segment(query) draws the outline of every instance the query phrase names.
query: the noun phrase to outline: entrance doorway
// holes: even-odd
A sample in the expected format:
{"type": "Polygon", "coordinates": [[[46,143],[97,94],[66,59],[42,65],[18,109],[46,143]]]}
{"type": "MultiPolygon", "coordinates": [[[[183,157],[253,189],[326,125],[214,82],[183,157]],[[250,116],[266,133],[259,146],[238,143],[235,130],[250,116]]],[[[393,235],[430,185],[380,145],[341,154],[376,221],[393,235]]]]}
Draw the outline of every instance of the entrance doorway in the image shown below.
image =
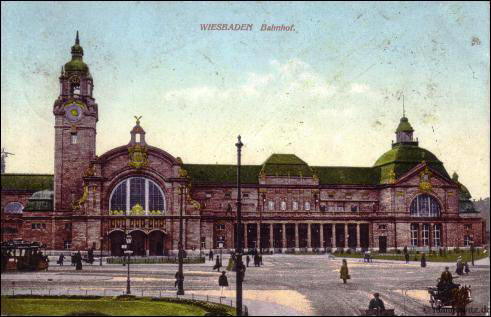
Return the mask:
{"type": "Polygon", "coordinates": [[[379,236],[379,253],[386,253],[387,251],[387,237],[385,236],[379,236]]]}
{"type": "Polygon", "coordinates": [[[109,237],[111,250],[111,256],[121,256],[123,255],[123,251],[121,247],[121,245],[126,244],[125,237],[125,235],[123,231],[116,230],[116,231],[111,232],[108,237],[109,237]]]}
{"type": "Polygon", "coordinates": [[[149,255],[154,256],[160,256],[164,255],[164,244],[165,234],[161,231],[156,230],[151,232],[148,236],[149,244],[149,255]]]}
{"type": "Polygon", "coordinates": [[[136,256],[144,256],[146,255],[145,246],[146,238],[147,238],[145,233],[141,231],[137,230],[135,230],[130,233],[132,237],[131,250],[133,251],[133,255],[136,256]]]}

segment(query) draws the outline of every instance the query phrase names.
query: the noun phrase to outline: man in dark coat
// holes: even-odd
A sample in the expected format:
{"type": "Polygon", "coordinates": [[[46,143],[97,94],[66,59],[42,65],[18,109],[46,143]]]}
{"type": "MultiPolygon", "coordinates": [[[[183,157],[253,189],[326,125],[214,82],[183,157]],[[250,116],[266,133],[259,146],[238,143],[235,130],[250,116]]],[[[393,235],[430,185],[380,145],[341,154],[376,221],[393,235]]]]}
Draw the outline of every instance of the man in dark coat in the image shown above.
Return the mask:
{"type": "Polygon", "coordinates": [[[369,307],[368,309],[371,310],[378,310],[382,311],[386,309],[385,308],[383,301],[379,298],[379,293],[375,293],[373,294],[374,298],[370,300],[369,307]]]}
{"type": "Polygon", "coordinates": [[[217,272],[220,271],[221,265],[220,260],[218,254],[216,257],[216,262],[213,268],[214,271],[216,268],[217,272]]]}
{"type": "Polygon", "coordinates": [[[246,266],[249,267],[250,259],[249,255],[247,255],[246,258],[246,266]]]}
{"type": "Polygon", "coordinates": [[[404,255],[406,264],[410,263],[409,262],[409,253],[408,252],[404,253],[404,255]]]}
{"type": "Polygon", "coordinates": [[[209,255],[209,261],[213,261],[214,255],[212,250],[210,248],[209,255]]]}
{"type": "Polygon", "coordinates": [[[421,267],[426,267],[426,258],[425,253],[422,253],[421,262],[421,267]]]}
{"type": "Polygon", "coordinates": [[[82,270],[82,257],[80,251],[78,251],[76,255],[76,270],[82,270]]]}
{"type": "Polygon", "coordinates": [[[94,260],[94,258],[93,249],[91,248],[89,248],[88,253],[88,263],[93,264],[94,260]]]}
{"type": "Polygon", "coordinates": [[[443,283],[451,283],[453,282],[453,278],[451,272],[449,272],[449,266],[445,267],[445,271],[441,273],[440,281],[443,283]]]}
{"type": "Polygon", "coordinates": [[[226,271],[222,271],[222,275],[219,278],[219,285],[221,288],[221,296],[219,297],[224,297],[223,294],[224,287],[228,287],[229,286],[228,281],[226,274],[226,271]]]}
{"type": "Polygon", "coordinates": [[[263,265],[262,256],[263,255],[259,255],[259,266],[263,265]]]}
{"type": "Polygon", "coordinates": [[[60,254],[59,258],[57,263],[61,266],[63,266],[64,256],[63,252],[62,254],[60,254]]]}

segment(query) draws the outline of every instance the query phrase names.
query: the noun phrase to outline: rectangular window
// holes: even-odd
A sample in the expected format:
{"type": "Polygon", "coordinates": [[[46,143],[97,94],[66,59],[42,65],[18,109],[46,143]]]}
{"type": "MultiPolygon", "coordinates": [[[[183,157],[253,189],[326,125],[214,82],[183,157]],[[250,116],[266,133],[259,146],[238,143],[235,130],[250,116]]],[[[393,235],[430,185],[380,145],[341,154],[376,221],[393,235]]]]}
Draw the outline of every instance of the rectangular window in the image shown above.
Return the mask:
{"type": "Polygon", "coordinates": [[[33,222],[31,226],[33,227],[31,227],[32,229],[36,229],[36,224],[34,223],[33,222]]]}
{"type": "Polygon", "coordinates": [[[423,246],[429,246],[430,227],[430,225],[428,224],[423,224],[422,233],[422,242],[423,246]]]}
{"type": "Polygon", "coordinates": [[[72,133],[71,136],[70,140],[70,144],[77,144],[78,139],[77,134],[78,133],[72,133]]]}
{"type": "Polygon", "coordinates": [[[326,205],[321,205],[320,207],[320,211],[325,212],[327,208],[326,209],[326,205]]]}
{"type": "Polygon", "coordinates": [[[275,206],[275,205],[274,201],[269,201],[268,206],[269,210],[272,211],[274,210],[275,206]]]}
{"type": "Polygon", "coordinates": [[[71,241],[69,240],[65,240],[64,243],[64,249],[71,249],[71,241]]]}
{"type": "Polygon", "coordinates": [[[345,195],[345,199],[350,200],[352,199],[352,194],[350,193],[346,193],[345,195]]]}
{"type": "Polygon", "coordinates": [[[328,196],[329,199],[333,199],[334,198],[334,194],[333,193],[329,193],[328,196]]]}
{"type": "Polygon", "coordinates": [[[433,245],[436,247],[440,247],[441,245],[441,225],[439,224],[435,224],[433,227],[433,245]]]}
{"type": "Polygon", "coordinates": [[[41,229],[41,224],[39,223],[36,224],[36,229],[41,229]]]}
{"type": "Polygon", "coordinates": [[[411,246],[416,247],[418,246],[418,234],[419,228],[418,224],[411,224],[411,246]]]}
{"type": "Polygon", "coordinates": [[[344,210],[344,205],[342,204],[338,204],[337,207],[337,211],[339,212],[343,212],[344,210]]]}
{"type": "Polygon", "coordinates": [[[201,244],[201,248],[204,249],[206,249],[206,237],[201,237],[200,240],[201,244]]]}
{"type": "Polygon", "coordinates": [[[357,212],[358,210],[358,206],[356,205],[352,205],[351,208],[352,213],[353,212],[357,212]]]}
{"type": "Polygon", "coordinates": [[[225,230],[225,225],[223,224],[217,224],[216,227],[217,230],[225,230]]]}
{"type": "Polygon", "coordinates": [[[212,192],[206,192],[205,197],[207,198],[211,198],[212,196],[212,192]]]}
{"type": "Polygon", "coordinates": [[[383,225],[378,225],[378,229],[381,230],[386,230],[387,228],[385,224],[381,224],[383,225]]]}
{"type": "Polygon", "coordinates": [[[225,198],[230,199],[231,197],[231,193],[230,192],[226,192],[225,194],[225,198]]]}
{"type": "Polygon", "coordinates": [[[243,193],[243,198],[249,198],[249,193],[243,193]]]}

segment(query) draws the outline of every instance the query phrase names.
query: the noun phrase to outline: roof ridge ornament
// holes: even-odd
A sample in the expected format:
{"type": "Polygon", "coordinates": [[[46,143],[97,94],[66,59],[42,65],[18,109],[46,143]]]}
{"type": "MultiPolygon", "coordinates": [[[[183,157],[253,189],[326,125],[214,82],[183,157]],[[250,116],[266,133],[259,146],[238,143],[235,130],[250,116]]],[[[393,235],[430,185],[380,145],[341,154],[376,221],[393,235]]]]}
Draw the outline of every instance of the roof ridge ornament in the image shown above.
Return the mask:
{"type": "Polygon", "coordinates": [[[140,125],[140,119],[143,117],[141,115],[137,117],[135,114],[134,118],[136,119],[136,125],[140,125]]]}

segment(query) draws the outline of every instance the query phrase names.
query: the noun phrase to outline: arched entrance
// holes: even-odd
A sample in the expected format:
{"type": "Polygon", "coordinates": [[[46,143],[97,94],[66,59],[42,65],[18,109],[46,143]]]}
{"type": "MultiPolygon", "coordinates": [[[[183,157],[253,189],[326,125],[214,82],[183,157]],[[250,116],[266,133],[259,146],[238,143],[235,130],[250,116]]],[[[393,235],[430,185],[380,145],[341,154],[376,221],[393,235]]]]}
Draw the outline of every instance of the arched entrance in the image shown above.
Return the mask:
{"type": "Polygon", "coordinates": [[[130,233],[132,237],[131,247],[130,248],[133,252],[134,257],[135,256],[146,256],[145,245],[147,237],[145,233],[139,230],[135,230],[130,233]]]}
{"type": "Polygon", "coordinates": [[[126,243],[125,240],[125,235],[123,231],[116,230],[116,231],[111,232],[109,235],[110,244],[111,248],[111,255],[114,256],[121,256],[123,255],[123,251],[121,247],[121,245],[126,243]]]}
{"type": "Polygon", "coordinates": [[[151,232],[148,236],[149,242],[149,254],[155,256],[160,256],[164,255],[164,243],[165,235],[162,231],[156,230],[151,232]]]}

